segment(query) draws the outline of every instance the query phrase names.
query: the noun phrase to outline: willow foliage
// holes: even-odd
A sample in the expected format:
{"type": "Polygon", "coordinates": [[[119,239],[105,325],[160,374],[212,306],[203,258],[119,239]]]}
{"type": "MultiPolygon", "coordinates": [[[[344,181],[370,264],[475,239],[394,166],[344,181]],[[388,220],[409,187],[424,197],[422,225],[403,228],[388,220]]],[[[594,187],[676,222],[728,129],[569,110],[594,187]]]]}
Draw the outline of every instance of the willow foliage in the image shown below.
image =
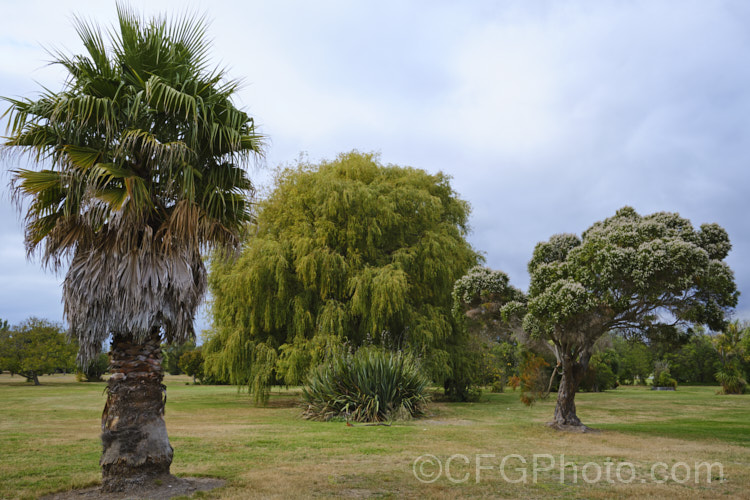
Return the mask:
{"type": "Polygon", "coordinates": [[[236,263],[213,260],[209,283],[213,297],[212,309],[215,331],[205,348],[208,368],[230,376],[233,383],[246,384],[262,399],[264,390],[263,383],[271,383],[271,366],[288,384],[300,383],[309,368],[349,348],[375,344],[389,349],[407,349],[430,360],[437,378],[449,375],[444,348],[456,327],[451,316],[451,293],[453,285],[479,258],[465,239],[470,205],[457,197],[444,173],[432,175],[418,169],[381,164],[375,155],[352,152],[316,165],[304,162],[278,172],[273,193],[260,204],[255,231],[236,263]],[[259,361],[257,350],[273,350],[279,357],[264,354],[259,361]]]}

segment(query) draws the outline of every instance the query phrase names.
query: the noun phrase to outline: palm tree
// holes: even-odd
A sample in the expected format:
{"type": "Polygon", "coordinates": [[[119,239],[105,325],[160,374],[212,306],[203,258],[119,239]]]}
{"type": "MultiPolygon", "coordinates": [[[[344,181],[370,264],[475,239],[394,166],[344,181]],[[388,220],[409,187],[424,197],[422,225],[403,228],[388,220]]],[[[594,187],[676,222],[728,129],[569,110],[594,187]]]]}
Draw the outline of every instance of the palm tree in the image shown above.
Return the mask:
{"type": "Polygon", "coordinates": [[[45,266],[55,269],[70,263],[63,284],[64,309],[71,336],[80,342],[79,363],[94,359],[104,340],[111,337],[111,375],[102,421],[102,452],[103,490],[118,491],[169,472],[173,454],[163,417],[165,405],[160,341],[183,342],[194,338],[193,319],[206,287],[206,273],[201,254],[212,249],[237,249],[242,227],[250,218],[251,183],[241,165],[263,153],[263,137],[257,133],[252,118],[232,104],[239,83],[226,79],[223,69],[208,70],[205,19],[193,16],[143,18],[124,4],[117,4],[119,26],[107,31],[107,41],[97,26],[77,18],[74,24],[87,53],[70,57],[58,52],[51,55],[69,73],[62,92],[42,91],[35,100],[3,98],[10,103],[5,150],[26,154],[40,169],[13,169],[11,185],[18,205],[25,207],[25,239],[28,255],[39,254],[45,266]]]}

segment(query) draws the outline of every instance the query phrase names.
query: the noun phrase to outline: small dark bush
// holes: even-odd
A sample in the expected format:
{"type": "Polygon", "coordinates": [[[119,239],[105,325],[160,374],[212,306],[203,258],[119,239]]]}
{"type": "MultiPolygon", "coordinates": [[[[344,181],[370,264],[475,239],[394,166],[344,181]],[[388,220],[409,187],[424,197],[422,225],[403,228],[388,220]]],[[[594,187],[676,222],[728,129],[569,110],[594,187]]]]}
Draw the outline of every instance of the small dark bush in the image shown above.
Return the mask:
{"type": "Polygon", "coordinates": [[[545,399],[550,395],[547,391],[549,374],[547,371],[549,364],[542,357],[530,352],[525,353],[523,362],[521,364],[520,384],[522,391],[520,398],[525,405],[530,406],[534,404],[537,400],[545,399]]]}
{"type": "Polygon", "coordinates": [[[579,390],[590,392],[600,392],[618,387],[617,376],[608,361],[608,357],[603,353],[595,353],[591,358],[588,369],[585,374],[579,386],[579,390]]]}
{"type": "Polygon", "coordinates": [[[101,353],[89,362],[84,369],[79,368],[76,372],[76,379],[80,382],[94,382],[103,381],[102,376],[108,371],[109,365],[109,359],[107,353],[101,353]]]}

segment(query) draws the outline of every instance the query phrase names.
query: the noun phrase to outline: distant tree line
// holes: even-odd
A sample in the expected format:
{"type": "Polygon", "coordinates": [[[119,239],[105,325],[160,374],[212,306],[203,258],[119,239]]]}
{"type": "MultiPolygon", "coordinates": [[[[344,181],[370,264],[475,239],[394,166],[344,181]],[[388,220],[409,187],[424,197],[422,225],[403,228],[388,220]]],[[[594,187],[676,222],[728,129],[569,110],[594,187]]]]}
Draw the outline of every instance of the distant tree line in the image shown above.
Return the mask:
{"type": "MultiPolygon", "coordinates": [[[[102,381],[109,368],[109,358],[107,352],[101,352],[83,366],[77,362],[76,354],[79,348],[75,339],[69,339],[62,324],[45,319],[32,317],[16,325],[10,325],[8,321],[0,319],[0,373],[7,372],[12,376],[19,375],[39,386],[39,375],[59,373],[75,373],[78,381],[87,382],[102,381]]],[[[171,375],[186,374],[193,377],[195,382],[207,384],[224,384],[228,381],[204,373],[201,347],[192,342],[181,344],[171,344],[163,343],[161,347],[164,358],[163,368],[165,372],[171,375]]]]}
{"type": "MultiPolygon", "coordinates": [[[[728,339],[725,333],[710,334],[703,330],[695,332],[682,332],[674,344],[649,343],[641,339],[627,339],[607,333],[596,344],[587,369],[578,390],[586,392],[599,392],[615,388],[621,385],[659,385],[659,379],[662,373],[674,379],[675,383],[693,385],[721,385],[721,374],[738,372],[739,377],[746,380],[750,377],[750,325],[746,322],[735,322],[741,332],[737,343],[727,346],[728,339]],[[738,354],[727,356],[728,349],[738,354]]],[[[472,347],[476,361],[475,383],[500,393],[507,387],[520,386],[521,378],[535,358],[543,360],[536,368],[540,371],[539,379],[546,382],[543,388],[559,389],[556,377],[551,385],[546,384],[552,374],[555,361],[554,355],[547,350],[529,346],[514,339],[492,340],[474,337],[472,347]]]]}
{"type": "Polygon", "coordinates": [[[203,347],[191,341],[183,344],[162,344],[162,350],[164,358],[163,365],[165,372],[170,375],[176,375],[185,374],[193,378],[193,382],[208,385],[224,385],[229,383],[226,378],[207,372],[204,368],[204,364],[203,347]]]}

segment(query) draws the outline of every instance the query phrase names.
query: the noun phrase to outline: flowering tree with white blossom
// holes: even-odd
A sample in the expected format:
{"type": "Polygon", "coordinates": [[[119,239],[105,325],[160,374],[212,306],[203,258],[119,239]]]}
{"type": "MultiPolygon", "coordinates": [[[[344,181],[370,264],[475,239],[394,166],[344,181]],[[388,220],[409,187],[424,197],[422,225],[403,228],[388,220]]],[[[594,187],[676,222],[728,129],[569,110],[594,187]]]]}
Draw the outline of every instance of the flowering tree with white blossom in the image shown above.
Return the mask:
{"type": "Polygon", "coordinates": [[[607,331],[649,339],[669,337],[681,329],[703,324],[716,331],[723,329],[728,312],[737,304],[738,296],[733,273],[724,260],[731,248],[727,232],[717,224],[702,224],[698,230],[689,221],[675,213],[660,212],[641,217],[632,207],[623,207],[612,217],[595,223],[579,237],[572,234],[558,234],[537,245],[528,267],[531,279],[526,304],[517,301],[508,303],[502,308],[506,318],[523,317],[523,329],[533,337],[545,339],[553,350],[562,373],[552,425],[558,428],[586,430],[576,414],[575,393],[588,365],[596,341],[607,331]]]}

